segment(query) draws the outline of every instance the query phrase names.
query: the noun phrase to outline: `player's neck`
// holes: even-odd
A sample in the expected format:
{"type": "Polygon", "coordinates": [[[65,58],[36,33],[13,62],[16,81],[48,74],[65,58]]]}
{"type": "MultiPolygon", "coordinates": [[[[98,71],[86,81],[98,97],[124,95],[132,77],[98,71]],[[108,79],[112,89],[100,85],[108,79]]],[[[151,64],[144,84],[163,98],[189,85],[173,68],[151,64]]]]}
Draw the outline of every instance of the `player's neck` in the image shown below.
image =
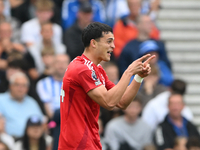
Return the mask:
{"type": "Polygon", "coordinates": [[[90,52],[90,50],[89,49],[85,49],[83,54],[91,61],[96,65],[97,65],[102,61],[97,59],[99,58],[96,58],[94,54],[90,52]]]}

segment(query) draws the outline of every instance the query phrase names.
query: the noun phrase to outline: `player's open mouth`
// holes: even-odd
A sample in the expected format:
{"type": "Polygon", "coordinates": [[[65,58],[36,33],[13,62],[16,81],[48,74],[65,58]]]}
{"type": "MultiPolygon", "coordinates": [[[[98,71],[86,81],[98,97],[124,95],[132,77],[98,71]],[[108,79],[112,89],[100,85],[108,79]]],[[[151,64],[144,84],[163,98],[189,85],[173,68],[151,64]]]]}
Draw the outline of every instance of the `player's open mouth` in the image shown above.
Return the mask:
{"type": "Polygon", "coordinates": [[[107,53],[111,55],[112,51],[107,51],[107,53]]]}

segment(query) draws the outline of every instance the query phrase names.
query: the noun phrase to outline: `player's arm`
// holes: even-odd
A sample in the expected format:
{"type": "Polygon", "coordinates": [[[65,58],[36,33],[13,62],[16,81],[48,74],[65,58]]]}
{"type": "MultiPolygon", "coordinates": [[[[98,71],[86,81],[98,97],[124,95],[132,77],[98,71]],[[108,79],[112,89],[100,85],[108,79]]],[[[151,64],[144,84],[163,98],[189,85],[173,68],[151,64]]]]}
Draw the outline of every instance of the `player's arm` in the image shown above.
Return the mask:
{"type": "MultiPolygon", "coordinates": [[[[129,86],[127,88],[121,99],[117,105],[117,107],[121,108],[122,109],[126,109],[131,102],[132,102],[136,95],[140,87],[140,84],[142,83],[139,83],[135,80],[133,80],[129,86]]],[[[155,56],[151,56],[150,58],[146,60],[143,64],[143,69],[142,71],[138,73],[139,77],[143,78],[149,75],[151,71],[151,67],[150,67],[149,63],[154,57],[155,59],[155,56]]]]}
{"type": "Polygon", "coordinates": [[[140,87],[141,83],[136,82],[136,80],[133,80],[129,86],[127,88],[118,104],[116,106],[122,109],[126,109],[128,106],[133,100],[137,94],[138,91],[140,87]]]}
{"type": "Polygon", "coordinates": [[[128,106],[122,106],[122,103],[123,104],[128,104],[130,97],[133,99],[137,92],[141,84],[142,83],[134,82],[134,80],[131,84],[131,89],[129,87],[127,90],[128,85],[130,81],[131,76],[140,72],[141,72],[147,68],[144,68],[144,64],[141,62],[143,61],[149,57],[150,57],[148,60],[154,58],[154,56],[152,56],[151,58],[149,54],[146,55],[138,59],[131,64],[129,66],[125,71],[117,85],[112,88],[109,90],[106,89],[103,85],[91,90],[87,93],[91,99],[92,99],[100,105],[105,108],[109,110],[111,110],[116,106],[117,106],[123,109],[124,108],[128,106]],[[118,106],[118,103],[122,100],[120,99],[124,100],[122,101],[121,105],[119,104],[118,106]],[[127,94],[127,92],[131,92],[134,94],[127,94]],[[133,91],[131,91],[132,88],[133,91]],[[122,99],[122,95],[123,97],[123,99],[122,99]]]}

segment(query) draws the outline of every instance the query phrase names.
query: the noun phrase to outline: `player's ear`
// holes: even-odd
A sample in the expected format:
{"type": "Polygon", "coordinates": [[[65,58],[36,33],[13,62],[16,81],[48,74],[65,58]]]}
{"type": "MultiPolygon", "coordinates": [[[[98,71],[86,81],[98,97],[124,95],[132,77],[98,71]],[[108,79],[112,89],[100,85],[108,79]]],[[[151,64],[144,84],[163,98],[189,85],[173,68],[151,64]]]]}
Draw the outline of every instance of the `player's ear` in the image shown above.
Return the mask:
{"type": "Polygon", "coordinates": [[[93,48],[96,48],[97,44],[97,41],[93,39],[91,39],[90,44],[93,48]]]}

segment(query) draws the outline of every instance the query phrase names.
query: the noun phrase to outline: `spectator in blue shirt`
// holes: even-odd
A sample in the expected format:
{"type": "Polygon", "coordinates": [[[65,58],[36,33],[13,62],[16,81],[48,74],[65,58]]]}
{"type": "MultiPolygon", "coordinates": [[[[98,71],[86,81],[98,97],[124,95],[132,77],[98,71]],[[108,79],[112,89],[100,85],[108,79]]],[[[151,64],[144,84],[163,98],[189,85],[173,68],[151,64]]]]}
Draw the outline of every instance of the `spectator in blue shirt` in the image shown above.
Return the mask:
{"type": "Polygon", "coordinates": [[[80,56],[81,56],[84,50],[84,45],[82,41],[82,32],[84,28],[90,24],[93,20],[93,15],[92,6],[89,2],[85,2],[81,4],[77,13],[77,18],[75,23],[73,23],[73,25],[64,32],[64,36],[63,41],[67,48],[67,51],[72,61],[75,57],[80,56]]]}
{"type": "Polygon", "coordinates": [[[164,43],[163,42],[159,40],[155,40],[150,37],[149,34],[150,33],[152,29],[151,20],[149,16],[145,15],[142,15],[137,18],[137,27],[139,32],[137,38],[132,40],[126,44],[118,60],[118,62],[120,70],[120,74],[124,74],[123,73],[129,65],[132,62],[137,59],[141,56],[147,53],[152,52],[157,52],[159,56],[159,59],[157,56],[154,60],[154,62],[158,60],[160,65],[158,65],[159,69],[162,68],[160,75],[161,79],[166,80],[168,81],[163,82],[161,82],[168,86],[170,85],[173,78],[171,72],[171,64],[167,56],[167,52],[166,52],[164,43]],[[163,76],[166,77],[166,76],[168,77],[163,79],[163,76]],[[165,73],[161,72],[164,70],[165,72],[165,73]],[[167,74],[165,74],[166,72],[167,72],[167,74]]]}
{"type": "Polygon", "coordinates": [[[10,90],[11,91],[0,94],[0,113],[4,116],[6,120],[6,124],[5,129],[8,134],[14,136],[12,137],[18,138],[22,137],[25,129],[26,123],[28,119],[31,115],[37,115],[41,117],[42,119],[43,115],[39,106],[36,101],[31,97],[27,95],[27,94],[29,87],[29,81],[27,77],[24,73],[20,72],[17,72],[10,77],[9,84],[10,90]]]}

